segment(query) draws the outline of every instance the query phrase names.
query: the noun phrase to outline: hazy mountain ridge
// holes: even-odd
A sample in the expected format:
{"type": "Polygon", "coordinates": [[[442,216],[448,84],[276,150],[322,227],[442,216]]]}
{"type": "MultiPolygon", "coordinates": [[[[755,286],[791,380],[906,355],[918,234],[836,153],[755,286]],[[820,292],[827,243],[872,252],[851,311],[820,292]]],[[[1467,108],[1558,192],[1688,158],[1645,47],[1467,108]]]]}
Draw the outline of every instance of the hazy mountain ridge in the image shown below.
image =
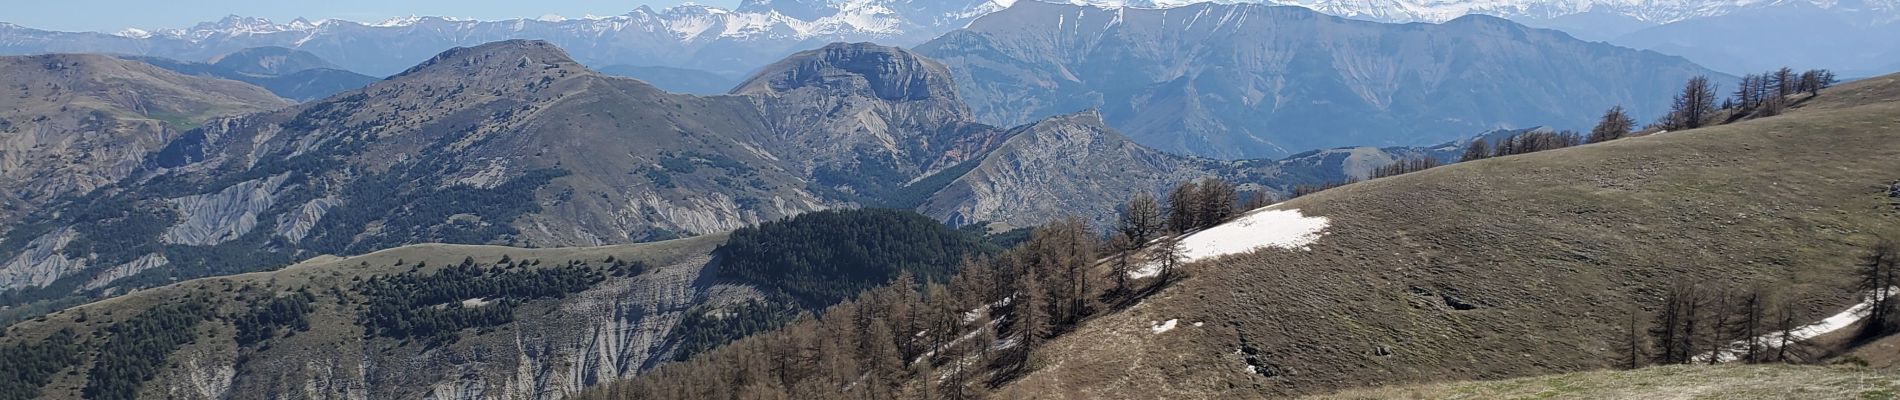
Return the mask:
{"type": "Polygon", "coordinates": [[[281,97],[298,101],[316,100],[345,91],[361,88],[380,79],[338,68],[309,52],[280,48],[254,48],[216,57],[206,62],[191,62],[151,56],[120,56],[123,58],[142,62],[183,74],[220,78],[248,83],[262,87],[281,97]]]}
{"type": "Polygon", "coordinates": [[[1643,120],[1659,114],[1680,82],[1694,75],[1718,75],[1679,58],[1580,41],[1558,32],[1529,28],[1494,17],[1469,16],[1441,24],[1385,24],[1332,17],[1296,7],[1200,4],[1168,9],[1107,8],[1023,2],[921,46],[916,50],[948,65],[977,116],[988,122],[1010,125],[1085,108],[1099,107],[1105,120],[1138,142],[1170,151],[1222,158],[1274,158],[1312,149],[1359,145],[1426,145],[1498,128],[1540,126],[1587,128],[1605,108],[1620,104],[1643,120]]]}
{"type": "MultiPolygon", "coordinates": [[[[262,18],[234,16],[181,29],[129,29],[115,34],[47,31],[0,23],[0,53],[91,52],[158,56],[196,61],[248,48],[279,46],[311,52],[348,69],[376,75],[394,74],[444,49],[510,39],[543,39],[558,44],[589,65],[633,64],[698,69],[724,74],[742,74],[790,53],[837,41],[877,40],[886,44],[907,45],[921,42],[1001,7],[987,0],[960,0],[940,3],[890,0],[857,0],[846,2],[813,2],[823,6],[811,12],[779,11],[772,2],[746,2],[738,11],[688,4],[656,10],[645,5],[623,15],[484,21],[443,17],[407,17],[367,23],[332,19],[276,23],[262,18]]],[[[793,8],[796,2],[777,2],[793,8]]]]}

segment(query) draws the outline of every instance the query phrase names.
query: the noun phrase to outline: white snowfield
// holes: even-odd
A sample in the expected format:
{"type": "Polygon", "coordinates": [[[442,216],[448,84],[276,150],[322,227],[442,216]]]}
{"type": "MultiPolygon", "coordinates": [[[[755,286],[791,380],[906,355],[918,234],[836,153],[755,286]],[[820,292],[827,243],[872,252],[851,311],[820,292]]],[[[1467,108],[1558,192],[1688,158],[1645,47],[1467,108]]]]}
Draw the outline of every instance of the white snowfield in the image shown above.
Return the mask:
{"type": "MultiPolygon", "coordinates": [[[[1292,249],[1304,250],[1321,236],[1329,223],[1329,218],[1304,216],[1298,209],[1279,210],[1277,204],[1252,211],[1231,222],[1188,234],[1182,241],[1184,249],[1183,262],[1199,261],[1227,255],[1241,254],[1267,248],[1292,249]]],[[[1156,276],[1160,271],[1160,263],[1148,262],[1128,274],[1138,279],[1156,276]]]]}
{"type": "MultiPolygon", "coordinates": [[[[1846,328],[1862,319],[1873,305],[1873,299],[1871,295],[1860,303],[1820,321],[1799,327],[1788,334],[1787,342],[1796,342],[1810,339],[1846,328]]],[[[1736,341],[1715,354],[1718,362],[1736,361],[1742,355],[1746,353],[1748,341],[1736,341]]],[[[1775,349],[1782,341],[1781,332],[1776,332],[1757,337],[1757,343],[1764,349],[1775,349]]],[[[1695,361],[1706,361],[1712,355],[1705,354],[1694,357],[1695,361]]],[[[1892,289],[1900,292],[1900,287],[1892,289]]]]}
{"type": "Polygon", "coordinates": [[[1178,319],[1170,319],[1166,321],[1154,323],[1151,327],[1151,331],[1155,334],[1163,333],[1174,329],[1177,325],[1178,319]]]}

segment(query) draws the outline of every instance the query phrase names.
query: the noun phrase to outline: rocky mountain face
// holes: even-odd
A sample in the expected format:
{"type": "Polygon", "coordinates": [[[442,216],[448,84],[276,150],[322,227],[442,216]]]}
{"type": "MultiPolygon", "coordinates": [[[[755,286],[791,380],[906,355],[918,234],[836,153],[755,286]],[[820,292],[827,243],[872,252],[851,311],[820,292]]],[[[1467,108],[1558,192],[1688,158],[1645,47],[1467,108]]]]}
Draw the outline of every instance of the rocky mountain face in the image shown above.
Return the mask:
{"type": "Polygon", "coordinates": [[[752,97],[767,118],[783,153],[818,184],[865,203],[902,206],[890,198],[914,180],[974,158],[997,146],[1005,131],[974,123],[949,73],[941,64],[909,52],[866,43],[831,45],[821,49],[802,52],[764,68],[763,72],[740,84],[732,93],[752,97]]]}
{"type": "Polygon", "coordinates": [[[909,45],[922,42],[1002,6],[987,0],[924,1],[894,0],[747,1],[735,10],[688,4],[658,10],[644,6],[620,16],[482,21],[435,17],[409,17],[369,23],[334,20],[300,20],[279,24],[264,19],[233,16],[187,28],[150,30],[131,29],[113,34],[45,31],[0,23],[0,54],[27,54],[51,52],[91,52],[156,56],[188,60],[201,60],[250,48],[277,46],[307,51],[351,70],[379,76],[394,74],[445,49],[511,39],[541,39],[557,44],[588,65],[635,65],[686,68],[736,76],[797,51],[818,47],[828,42],[875,40],[886,45],[909,45]]]}
{"type": "Polygon", "coordinates": [[[80,196],[130,175],[147,155],[186,131],[217,118],[284,107],[288,103],[257,87],[234,82],[181,75],[140,63],[93,55],[48,55],[44,56],[0,57],[0,101],[0,187],[6,188],[0,196],[5,209],[0,215],[0,221],[11,221],[63,196],[80,196]]]}
{"type": "Polygon", "coordinates": [[[277,47],[267,47],[244,50],[213,58],[208,62],[191,62],[151,56],[120,56],[123,58],[147,63],[182,74],[225,79],[248,83],[264,88],[281,97],[301,102],[316,100],[345,91],[359,89],[379,79],[342,69],[310,53],[277,47]]]}
{"type": "Polygon", "coordinates": [[[1588,127],[1605,108],[1620,104],[1648,119],[1665,110],[1673,90],[1691,75],[1720,75],[1675,57],[1580,41],[1558,32],[1533,29],[1493,17],[1471,16],[1439,24],[1394,25],[1338,18],[1295,7],[1201,4],[1166,9],[1108,8],[1021,2],[915,49],[949,66],[974,112],[985,121],[1008,125],[1087,108],[1100,108],[1104,121],[1140,143],[1165,150],[1221,158],[1282,157],[1305,150],[1355,145],[1425,145],[1496,128],[1547,125],[1570,128],[1588,127]]]}

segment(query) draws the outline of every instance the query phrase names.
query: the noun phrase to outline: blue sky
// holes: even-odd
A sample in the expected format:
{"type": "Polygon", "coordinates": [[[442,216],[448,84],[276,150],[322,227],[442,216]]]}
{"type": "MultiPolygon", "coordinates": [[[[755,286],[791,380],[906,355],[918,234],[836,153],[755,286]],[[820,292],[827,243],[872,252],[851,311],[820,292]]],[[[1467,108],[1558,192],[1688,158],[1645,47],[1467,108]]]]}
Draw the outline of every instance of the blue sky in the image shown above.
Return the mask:
{"type": "MultiPolygon", "coordinates": [[[[204,21],[211,21],[233,14],[267,18],[280,23],[299,17],[312,19],[335,18],[373,22],[397,16],[417,15],[466,17],[484,19],[531,18],[552,14],[574,17],[590,14],[599,15],[621,15],[644,4],[659,8],[680,4],[682,0],[288,0],[11,0],[1,7],[0,22],[8,22],[34,28],[68,31],[92,31],[113,32],[127,27],[150,28],[186,27],[204,21]]],[[[739,0],[697,0],[696,3],[726,7],[735,6],[739,0]]]]}

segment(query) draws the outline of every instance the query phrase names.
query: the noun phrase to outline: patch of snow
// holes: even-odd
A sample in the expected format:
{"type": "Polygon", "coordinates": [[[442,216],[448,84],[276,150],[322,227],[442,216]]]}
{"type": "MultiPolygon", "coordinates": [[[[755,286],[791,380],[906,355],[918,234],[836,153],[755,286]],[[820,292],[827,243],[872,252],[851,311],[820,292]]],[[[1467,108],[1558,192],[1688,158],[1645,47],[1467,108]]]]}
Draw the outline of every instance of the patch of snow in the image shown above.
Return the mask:
{"type": "Polygon", "coordinates": [[[1201,327],[1205,324],[1202,322],[1200,322],[1198,321],[1193,323],[1193,326],[1197,327],[1201,327]]]}
{"type": "MultiPolygon", "coordinates": [[[[1861,320],[1873,305],[1874,299],[1870,294],[1865,300],[1841,312],[1814,323],[1805,325],[1788,332],[1787,342],[1799,342],[1843,329],[1861,320]]],[[[1738,360],[1747,350],[1748,340],[1733,342],[1714,355],[1718,362],[1729,362],[1738,360]]],[[[1757,343],[1765,349],[1772,349],[1779,345],[1783,339],[1780,332],[1774,332],[1756,337],[1757,343]]],[[[1693,358],[1699,362],[1708,360],[1711,354],[1703,354],[1693,358]]],[[[1900,287],[1892,289],[1900,292],[1900,287]]]]}
{"type": "Polygon", "coordinates": [[[985,307],[978,306],[962,314],[961,319],[962,323],[970,323],[975,321],[981,314],[981,312],[985,310],[985,307]]]}
{"type": "Polygon", "coordinates": [[[423,19],[423,17],[413,15],[405,17],[396,17],[373,23],[363,24],[372,27],[404,27],[413,25],[423,19]]]}
{"type": "Polygon", "coordinates": [[[491,301],[485,298],[468,298],[470,299],[465,299],[460,302],[463,308],[473,308],[485,306],[491,303],[491,301]]]}
{"type": "Polygon", "coordinates": [[[1158,322],[1151,326],[1151,331],[1155,334],[1163,333],[1171,330],[1176,327],[1178,319],[1171,319],[1164,322],[1158,322]]]}
{"type": "MultiPolygon", "coordinates": [[[[1231,222],[1189,234],[1180,240],[1184,249],[1182,262],[1193,262],[1222,256],[1247,253],[1267,248],[1310,250],[1309,246],[1319,238],[1331,221],[1325,217],[1307,217],[1297,209],[1287,210],[1274,209],[1278,204],[1250,212],[1231,222]]],[[[1160,271],[1159,263],[1150,262],[1129,273],[1131,277],[1138,279],[1156,276],[1160,271]]]]}
{"type": "Polygon", "coordinates": [[[141,38],[139,39],[149,38],[153,36],[152,32],[136,28],[126,28],[116,33],[117,36],[132,38],[141,38]]]}

